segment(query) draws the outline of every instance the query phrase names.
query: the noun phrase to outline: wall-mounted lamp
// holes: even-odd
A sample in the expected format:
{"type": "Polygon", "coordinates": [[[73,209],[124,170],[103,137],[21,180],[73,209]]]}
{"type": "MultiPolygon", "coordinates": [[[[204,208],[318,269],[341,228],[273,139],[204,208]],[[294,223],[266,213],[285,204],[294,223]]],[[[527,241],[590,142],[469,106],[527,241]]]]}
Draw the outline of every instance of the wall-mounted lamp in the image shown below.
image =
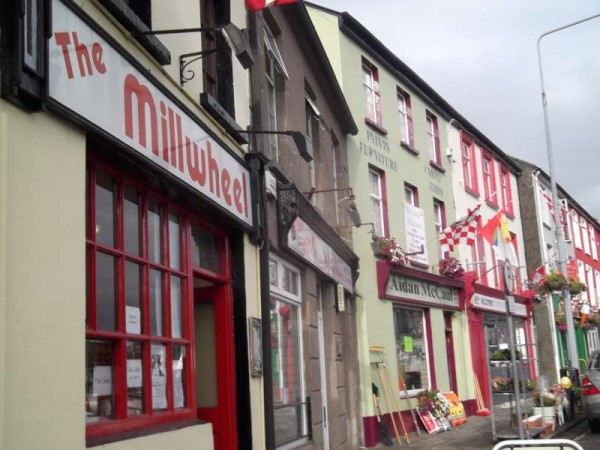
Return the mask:
{"type": "Polygon", "coordinates": [[[308,162],[312,160],[313,158],[312,150],[309,150],[307,143],[306,137],[301,132],[297,131],[288,130],[282,131],[258,130],[253,130],[248,129],[238,132],[241,134],[261,134],[282,135],[286,135],[291,137],[298,150],[299,153],[304,160],[308,162]]]}
{"type": "MultiPolygon", "coordinates": [[[[226,41],[244,69],[250,68],[254,62],[246,31],[240,29],[232,23],[225,24],[227,25],[216,27],[208,27],[144,31],[131,33],[132,36],[172,34],[213,31],[222,33],[226,41]]],[[[213,49],[183,54],[179,55],[179,63],[180,83],[183,87],[184,83],[194,78],[196,73],[186,68],[192,63],[202,58],[207,55],[223,49],[222,47],[213,49]]]]}

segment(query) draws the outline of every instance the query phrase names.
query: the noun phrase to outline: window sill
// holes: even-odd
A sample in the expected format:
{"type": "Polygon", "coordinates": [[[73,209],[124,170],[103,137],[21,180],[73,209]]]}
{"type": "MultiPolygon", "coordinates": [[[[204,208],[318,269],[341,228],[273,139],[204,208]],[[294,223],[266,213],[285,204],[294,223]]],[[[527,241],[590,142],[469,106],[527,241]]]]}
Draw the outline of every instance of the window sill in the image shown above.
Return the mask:
{"type": "Polygon", "coordinates": [[[515,218],[514,213],[510,212],[505,209],[504,212],[505,212],[505,216],[509,219],[514,220],[515,218]]]}
{"type": "MultiPolygon", "coordinates": [[[[132,11],[124,0],[100,0],[100,2],[114,17],[118,21],[131,33],[142,31],[150,31],[147,25],[132,11]]],[[[155,35],[133,35],[132,37],[146,50],[147,50],[158,63],[162,65],[167,65],[171,64],[171,56],[169,51],[155,35]]]]}
{"type": "Polygon", "coordinates": [[[480,196],[479,192],[474,190],[469,187],[465,186],[465,191],[471,195],[476,198],[479,198],[480,196]]]}
{"type": "Polygon", "coordinates": [[[487,207],[488,206],[492,208],[492,209],[497,210],[499,209],[499,205],[497,203],[489,201],[486,200],[487,207]]]}
{"type": "Polygon", "coordinates": [[[435,161],[430,160],[429,163],[430,166],[439,171],[443,173],[447,172],[446,171],[442,166],[435,161]]]}
{"type": "Polygon", "coordinates": [[[148,426],[143,428],[127,430],[103,435],[90,436],[86,437],[86,446],[88,448],[111,443],[137,438],[176,430],[188,427],[206,424],[206,422],[195,419],[189,419],[168,423],[164,423],[157,425],[148,426]]]}
{"type": "Polygon", "coordinates": [[[426,264],[420,263],[409,258],[410,265],[416,267],[424,269],[428,269],[430,265],[426,264]]]}
{"type": "Polygon", "coordinates": [[[404,141],[400,141],[400,146],[409,152],[416,156],[417,156],[421,153],[415,147],[404,141]]]}
{"type": "Polygon", "coordinates": [[[364,120],[367,125],[372,128],[376,131],[383,135],[387,135],[388,132],[382,127],[368,118],[365,118],[364,120]]]}

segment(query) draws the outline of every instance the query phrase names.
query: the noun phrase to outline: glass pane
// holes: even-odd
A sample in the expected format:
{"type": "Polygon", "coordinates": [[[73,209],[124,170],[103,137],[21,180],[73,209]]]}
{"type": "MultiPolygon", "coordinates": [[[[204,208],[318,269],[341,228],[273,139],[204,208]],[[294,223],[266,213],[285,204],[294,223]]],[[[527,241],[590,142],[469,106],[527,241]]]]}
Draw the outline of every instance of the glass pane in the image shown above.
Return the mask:
{"type": "Polygon", "coordinates": [[[283,274],[282,278],[283,286],[282,286],[286,291],[296,295],[298,295],[298,274],[285,266],[283,269],[283,274]]]}
{"type": "Polygon", "coordinates": [[[279,282],[278,281],[278,265],[276,261],[270,260],[269,263],[269,274],[270,284],[274,286],[278,286],[279,282]]]}
{"type": "Polygon", "coordinates": [[[113,379],[113,346],[109,341],[95,340],[86,340],[86,397],[85,401],[86,415],[86,422],[90,423],[112,419],[114,417],[113,379]]]}
{"type": "Polygon", "coordinates": [[[171,276],[171,290],[170,288],[171,313],[172,337],[177,338],[182,338],[182,282],[181,278],[175,276],[171,276]]]}
{"type": "Polygon", "coordinates": [[[148,245],[149,259],[153,262],[158,263],[162,263],[161,252],[162,247],[161,228],[161,214],[162,216],[161,206],[156,202],[152,200],[148,200],[148,245]]]}
{"type": "Polygon", "coordinates": [[[181,345],[174,345],[173,348],[172,362],[173,376],[173,390],[174,408],[181,408],[185,406],[184,373],[186,351],[185,353],[185,346],[181,345]]]}
{"type": "Polygon", "coordinates": [[[194,224],[192,224],[192,261],[193,265],[215,272],[220,272],[220,260],[217,239],[205,230],[194,224]]]}
{"type": "Polygon", "coordinates": [[[142,361],[143,357],[142,346],[141,342],[127,341],[127,404],[128,416],[143,414],[144,409],[143,372],[143,366],[142,361]]]}
{"type": "Polygon", "coordinates": [[[141,269],[139,265],[130,261],[126,261],[125,266],[125,290],[126,312],[126,332],[129,333],[141,334],[141,328],[142,318],[141,309],[141,303],[140,299],[141,291],[140,287],[141,283],[141,269]]]}
{"type": "Polygon", "coordinates": [[[271,299],[271,345],[273,370],[272,374],[275,429],[275,437],[277,446],[297,439],[304,435],[306,425],[303,385],[301,374],[300,329],[299,331],[298,307],[275,299],[271,299]]]}
{"type": "Polygon", "coordinates": [[[159,344],[151,344],[151,367],[152,389],[152,406],[153,410],[163,410],[167,408],[166,387],[166,349],[165,345],[159,344]]]}
{"type": "Polygon", "coordinates": [[[424,325],[423,314],[422,310],[415,310],[400,308],[394,308],[394,318],[396,345],[396,351],[398,358],[398,374],[404,374],[404,382],[408,390],[428,388],[429,384],[427,353],[424,325]]]}
{"type": "Polygon", "coordinates": [[[180,231],[180,219],[179,215],[171,211],[169,213],[169,253],[170,267],[177,269],[181,269],[181,254],[180,231]]]}
{"type": "Polygon", "coordinates": [[[141,235],[140,230],[140,194],[134,189],[132,187],[126,186],[124,190],[124,218],[124,243],[126,252],[132,254],[139,256],[140,254],[140,239],[141,235]]]}
{"type": "Polygon", "coordinates": [[[217,356],[218,346],[215,335],[215,315],[214,304],[209,302],[199,302],[194,305],[195,335],[196,354],[199,355],[196,365],[197,406],[200,408],[218,407],[218,396],[217,356]]]}
{"type": "Polygon", "coordinates": [[[97,251],[96,256],[96,328],[106,330],[115,330],[115,257],[97,251]]]}
{"type": "Polygon", "coordinates": [[[96,223],[95,227],[96,233],[96,241],[101,244],[109,246],[114,246],[114,234],[115,230],[114,221],[115,197],[114,193],[115,189],[113,178],[103,172],[97,171],[96,176],[95,203],[95,213],[96,223]]]}
{"type": "Polygon", "coordinates": [[[150,270],[149,290],[150,304],[150,313],[151,335],[156,336],[163,336],[162,304],[162,272],[155,270],[150,270]]]}

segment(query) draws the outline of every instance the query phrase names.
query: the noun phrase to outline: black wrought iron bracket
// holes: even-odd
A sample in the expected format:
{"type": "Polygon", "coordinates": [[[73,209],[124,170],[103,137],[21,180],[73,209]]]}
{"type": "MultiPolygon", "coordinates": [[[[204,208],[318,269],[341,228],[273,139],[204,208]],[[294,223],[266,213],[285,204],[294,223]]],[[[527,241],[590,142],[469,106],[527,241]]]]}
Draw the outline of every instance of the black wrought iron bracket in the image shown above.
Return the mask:
{"type": "Polygon", "coordinates": [[[214,49],[208,50],[189,53],[180,55],[179,58],[179,63],[180,85],[182,86],[188,81],[192,80],[195,76],[195,72],[190,69],[186,69],[189,65],[201,59],[206,55],[214,53],[220,49],[216,48],[214,49]],[[186,60],[191,57],[193,59],[186,60]]]}

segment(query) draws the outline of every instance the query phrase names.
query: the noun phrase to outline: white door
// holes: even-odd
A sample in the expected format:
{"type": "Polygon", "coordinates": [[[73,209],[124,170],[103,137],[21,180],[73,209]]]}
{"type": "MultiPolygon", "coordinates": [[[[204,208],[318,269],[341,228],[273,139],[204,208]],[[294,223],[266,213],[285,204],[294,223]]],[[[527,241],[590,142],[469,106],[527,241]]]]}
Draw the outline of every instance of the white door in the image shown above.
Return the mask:
{"type": "Polygon", "coordinates": [[[318,311],[317,315],[318,323],[319,357],[320,362],[321,388],[323,423],[323,450],[330,450],[329,433],[328,406],[327,399],[327,383],[326,358],[324,336],[323,305],[323,290],[321,284],[317,285],[318,305],[318,311]]]}

